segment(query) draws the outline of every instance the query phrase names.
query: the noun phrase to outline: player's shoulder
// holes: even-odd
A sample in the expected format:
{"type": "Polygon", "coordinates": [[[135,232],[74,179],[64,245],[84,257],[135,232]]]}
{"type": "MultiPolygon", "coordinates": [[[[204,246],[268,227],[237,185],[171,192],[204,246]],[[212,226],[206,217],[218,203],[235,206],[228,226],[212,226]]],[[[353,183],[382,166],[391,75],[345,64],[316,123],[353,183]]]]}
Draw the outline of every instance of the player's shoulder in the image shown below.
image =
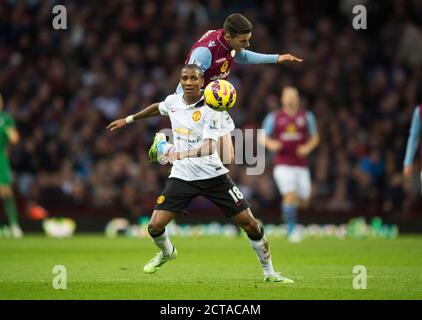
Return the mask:
{"type": "Polygon", "coordinates": [[[198,41],[199,42],[200,42],[206,39],[211,37],[215,37],[219,32],[221,32],[222,29],[209,29],[211,30],[207,30],[201,37],[198,41]]]}
{"type": "Polygon", "coordinates": [[[308,109],[304,109],[304,112],[307,117],[315,117],[315,116],[314,112],[308,109]]]}
{"type": "Polygon", "coordinates": [[[173,93],[175,94],[168,95],[165,99],[165,103],[168,104],[175,104],[181,102],[182,102],[182,94],[181,94],[173,93]]]}
{"type": "Polygon", "coordinates": [[[278,110],[274,110],[267,114],[268,119],[269,118],[273,118],[275,119],[277,117],[285,116],[286,114],[284,110],[282,109],[276,109],[278,110]]]}
{"type": "Polygon", "coordinates": [[[211,50],[212,49],[220,46],[221,44],[218,40],[223,31],[223,29],[211,29],[213,30],[209,30],[203,34],[196,44],[197,47],[205,47],[211,50]]]}

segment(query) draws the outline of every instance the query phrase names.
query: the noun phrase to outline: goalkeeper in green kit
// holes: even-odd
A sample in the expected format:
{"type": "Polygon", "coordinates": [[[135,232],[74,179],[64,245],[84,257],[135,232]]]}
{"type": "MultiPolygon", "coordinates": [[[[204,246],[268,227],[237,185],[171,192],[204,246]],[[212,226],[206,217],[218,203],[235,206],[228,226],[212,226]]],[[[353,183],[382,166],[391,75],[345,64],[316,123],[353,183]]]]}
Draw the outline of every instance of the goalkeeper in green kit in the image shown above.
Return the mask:
{"type": "MultiPolygon", "coordinates": [[[[7,149],[8,143],[15,144],[19,142],[19,135],[15,127],[14,121],[10,116],[10,115],[3,111],[4,102],[0,93],[0,197],[2,201],[5,212],[9,222],[10,232],[13,238],[21,238],[23,235],[22,231],[19,225],[15,199],[13,194],[12,185],[12,176],[7,153],[7,149]]],[[[0,231],[6,232],[6,228],[0,223],[0,231]]]]}

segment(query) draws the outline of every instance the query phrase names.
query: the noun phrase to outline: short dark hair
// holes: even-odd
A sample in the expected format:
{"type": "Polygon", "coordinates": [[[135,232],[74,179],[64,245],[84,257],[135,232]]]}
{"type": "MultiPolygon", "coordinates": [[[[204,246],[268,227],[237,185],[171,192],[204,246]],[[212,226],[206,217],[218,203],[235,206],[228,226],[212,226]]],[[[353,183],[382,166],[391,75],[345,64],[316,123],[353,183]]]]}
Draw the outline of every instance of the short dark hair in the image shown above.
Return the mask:
{"type": "Polygon", "coordinates": [[[238,13],[236,13],[228,16],[225,21],[223,25],[224,32],[229,34],[233,37],[243,34],[251,33],[253,26],[249,20],[244,16],[238,13]]]}
{"type": "Polygon", "coordinates": [[[201,68],[195,64],[186,64],[188,65],[184,65],[184,68],[183,66],[182,70],[186,69],[190,69],[197,70],[201,78],[203,78],[203,72],[201,68]]]}

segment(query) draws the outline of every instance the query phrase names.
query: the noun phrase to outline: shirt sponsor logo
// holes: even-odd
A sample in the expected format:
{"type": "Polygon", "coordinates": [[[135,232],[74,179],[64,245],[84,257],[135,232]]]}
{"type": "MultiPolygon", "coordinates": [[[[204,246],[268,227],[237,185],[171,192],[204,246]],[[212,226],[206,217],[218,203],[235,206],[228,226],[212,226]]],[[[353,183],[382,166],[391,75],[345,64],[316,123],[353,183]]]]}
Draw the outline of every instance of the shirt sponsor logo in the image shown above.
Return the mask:
{"type": "Polygon", "coordinates": [[[227,60],[224,56],[223,58],[221,58],[215,61],[215,63],[220,63],[227,60]]]}
{"type": "Polygon", "coordinates": [[[176,128],[175,127],[174,132],[177,133],[184,135],[188,135],[192,134],[192,130],[191,130],[187,128],[179,127],[180,128],[176,128]]]}
{"type": "Polygon", "coordinates": [[[280,135],[280,138],[284,141],[293,141],[300,140],[302,138],[302,134],[299,132],[285,132],[280,135]]]}
{"type": "Polygon", "coordinates": [[[219,79],[223,79],[227,78],[230,72],[228,70],[227,72],[219,74],[219,75],[214,76],[210,78],[211,81],[219,79]]]}
{"type": "Polygon", "coordinates": [[[225,61],[221,67],[220,70],[222,72],[226,72],[229,66],[229,62],[227,61],[225,61]]]}
{"type": "Polygon", "coordinates": [[[193,144],[195,144],[201,141],[201,138],[197,137],[199,138],[189,138],[189,136],[183,137],[185,136],[175,136],[174,139],[178,141],[185,142],[193,144]]]}

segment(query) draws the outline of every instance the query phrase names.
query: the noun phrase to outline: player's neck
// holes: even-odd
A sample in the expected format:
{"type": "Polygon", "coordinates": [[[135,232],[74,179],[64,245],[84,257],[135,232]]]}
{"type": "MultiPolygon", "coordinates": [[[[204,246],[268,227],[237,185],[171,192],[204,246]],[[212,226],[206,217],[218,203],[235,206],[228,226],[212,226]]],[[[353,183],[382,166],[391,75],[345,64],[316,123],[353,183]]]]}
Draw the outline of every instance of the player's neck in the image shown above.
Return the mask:
{"type": "Polygon", "coordinates": [[[297,114],[298,110],[299,109],[293,109],[283,108],[283,111],[289,116],[295,116],[297,114]]]}
{"type": "Polygon", "coordinates": [[[191,96],[183,95],[183,100],[186,104],[191,105],[196,103],[200,101],[202,97],[202,95],[200,94],[198,95],[193,95],[191,96]]]}

